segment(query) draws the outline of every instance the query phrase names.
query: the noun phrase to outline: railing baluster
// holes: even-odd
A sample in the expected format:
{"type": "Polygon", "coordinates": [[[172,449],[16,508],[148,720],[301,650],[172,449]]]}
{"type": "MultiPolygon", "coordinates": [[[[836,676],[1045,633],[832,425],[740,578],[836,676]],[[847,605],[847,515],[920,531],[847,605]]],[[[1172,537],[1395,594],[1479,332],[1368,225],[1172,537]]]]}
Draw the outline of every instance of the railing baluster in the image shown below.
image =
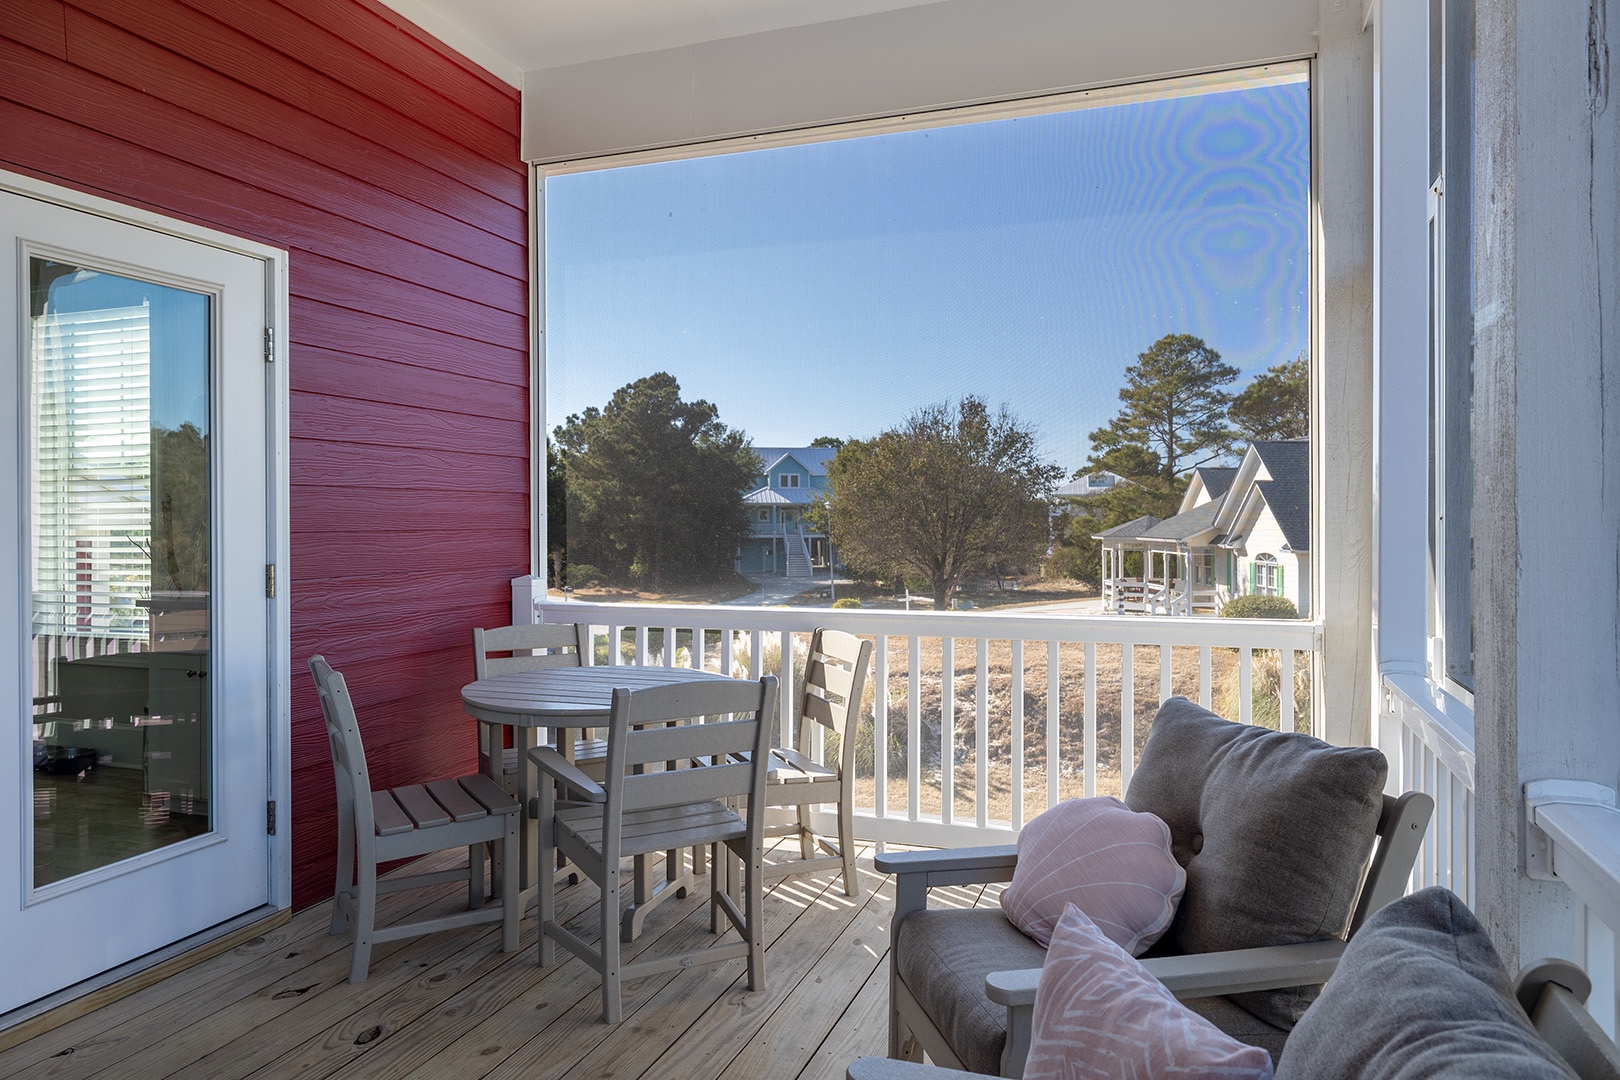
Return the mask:
{"type": "Polygon", "coordinates": [[[1290,648],[1279,649],[1279,731],[1290,732],[1295,730],[1294,685],[1295,661],[1294,651],[1290,648]]]}
{"type": "Polygon", "coordinates": [[[950,825],[954,820],[955,692],[955,639],[947,635],[940,638],[941,646],[941,772],[941,822],[950,825]]]}
{"type": "Polygon", "coordinates": [[[1060,800],[1060,673],[1059,641],[1047,641],[1046,740],[1047,808],[1056,805],[1060,800]]]}
{"type": "Polygon", "coordinates": [[[699,627],[693,629],[693,641],[691,649],[691,668],[701,670],[706,666],[706,629],[699,627]]]}
{"type": "Polygon", "coordinates": [[[758,628],[750,632],[750,654],[748,667],[750,680],[757,680],[763,677],[763,631],[758,628]]]}
{"type": "Polygon", "coordinates": [[[779,702],[778,707],[779,726],[782,733],[779,745],[799,749],[803,752],[804,748],[794,747],[792,731],[794,727],[793,681],[794,677],[793,637],[791,631],[785,629],[780,632],[778,669],[777,673],[779,702]]]}
{"type": "Polygon", "coordinates": [[[975,701],[975,782],[976,822],[980,828],[987,826],[989,768],[988,683],[988,639],[980,637],[976,643],[975,701]]]}
{"type": "Polygon", "coordinates": [[[1134,756],[1134,645],[1126,643],[1121,646],[1121,700],[1119,745],[1120,789],[1119,794],[1122,799],[1128,787],[1134,756]]]}
{"type": "Polygon", "coordinates": [[[1097,707],[1098,687],[1096,642],[1085,642],[1084,650],[1083,753],[1083,795],[1089,798],[1096,796],[1097,776],[1097,707]]]}
{"type": "Polygon", "coordinates": [[[1159,647],[1160,655],[1160,673],[1159,704],[1163,702],[1172,696],[1173,688],[1172,671],[1173,649],[1171,645],[1166,644],[1159,647]]]}
{"type": "Polygon", "coordinates": [[[648,650],[648,628],[644,625],[637,625],[635,629],[635,663],[638,667],[647,665],[649,657],[648,650]]]}
{"type": "Polygon", "coordinates": [[[1198,647],[1199,665],[1199,702],[1204,708],[1208,709],[1212,707],[1213,694],[1212,689],[1212,660],[1213,650],[1211,646],[1202,645],[1198,647]]]}
{"type": "Polygon", "coordinates": [[[877,634],[873,660],[874,702],[873,715],[874,759],[874,813],[880,819],[887,816],[888,762],[888,721],[889,699],[888,672],[888,635],[877,634]]]}
{"type": "Polygon", "coordinates": [[[1010,766],[1009,788],[1011,804],[1009,822],[1014,831],[1021,829],[1024,819],[1024,771],[1025,767],[1024,734],[1024,640],[1016,636],[1009,641],[1010,693],[1010,766]]]}
{"type": "Polygon", "coordinates": [[[676,629],[672,626],[664,626],[663,631],[662,665],[666,667],[676,667],[676,629]]]}
{"type": "Polygon", "coordinates": [[[1239,652],[1239,722],[1249,724],[1253,722],[1252,709],[1253,649],[1249,646],[1241,646],[1239,652]]]}
{"type": "Polygon", "coordinates": [[[908,645],[908,742],[907,746],[908,764],[908,821],[918,821],[920,816],[921,758],[920,683],[920,637],[911,635],[908,645]]]}
{"type": "Polygon", "coordinates": [[[720,647],[721,651],[720,662],[720,672],[729,676],[734,671],[736,631],[728,629],[721,632],[720,647]]]}

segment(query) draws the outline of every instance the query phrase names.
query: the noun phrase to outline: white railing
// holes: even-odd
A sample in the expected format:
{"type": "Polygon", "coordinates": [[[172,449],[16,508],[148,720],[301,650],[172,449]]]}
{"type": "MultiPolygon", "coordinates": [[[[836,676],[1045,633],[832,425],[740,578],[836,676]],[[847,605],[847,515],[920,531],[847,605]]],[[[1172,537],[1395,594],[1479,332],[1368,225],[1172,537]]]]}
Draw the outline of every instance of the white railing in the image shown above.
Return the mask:
{"type": "MultiPolygon", "coordinates": [[[[1564,954],[1581,965],[1593,982],[1587,1009],[1612,1038],[1620,1028],[1620,946],[1615,929],[1620,926],[1620,814],[1613,789],[1578,782],[1554,780],[1532,783],[1526,787],[1527,871],[1532,877],[1564,881],[1579,902],[1575,934],[1564,954]]],[[[1434,821],[1414,869],[1412,887],[1443,885],[1472,905],[1475,901],[1473,864],[1475,769],[1473,714],[1466,704],[1436,688],[1419,674],[1384,676],[1385,753],[1398,764],[1392,788],[1427,791],[1436,801],[1434,821]]]]}
{"type": "Polygon", "coordinates": [[[1382,748],[1395,767],[1390,785],[1397,791],[1420,790],[1435,798],[1434,820],[1414,868],[1413,887],[1444,886],[1472,905],[1475,901],[1472,867],[1475,775],[1474,736],[1471,709],[1453,697],[1434,690],[1428,680],[1418,675],[1386,675],[1384,699],[1386,743],[1382,748]]]}
{"type": "Polygon", "coordinates": [[[1308,699],[1322,629],[1307,621],[1122,618],[1052,614],[603,604],[548,600],[532,578],[514,581],[515,618],[592,624],[597,663],[705,667],[747,677],[775,674],[780,682],[783,739],[787,740],[796,676],[794,659],[818,625],[871,637],[876,645],[857,744],[857,833],[865,839],[936,846],[1006,841],[1029,817],[1066,797],[1122,793],[1159,700],[1180,693],[1244,722],[1265,721],[1288,730],[1310,727],[1309,709],[1296,709],[1295,692],[1308,699]]]}
{"type": "Polygon", "coordinates": [[[1531,877],[1565,882],[1581,905],[1574,956],[1593,981],[1587,1009],[1612,1038],[1620,1027],[1620,997],[1617,993],[1617,971],[1620,967],[1620,949],[1615,928],[1620,926],[1620,813],[1613,788],[1579,781],[1555,780],[1526,784],[1527,871],[1531,877]]]}

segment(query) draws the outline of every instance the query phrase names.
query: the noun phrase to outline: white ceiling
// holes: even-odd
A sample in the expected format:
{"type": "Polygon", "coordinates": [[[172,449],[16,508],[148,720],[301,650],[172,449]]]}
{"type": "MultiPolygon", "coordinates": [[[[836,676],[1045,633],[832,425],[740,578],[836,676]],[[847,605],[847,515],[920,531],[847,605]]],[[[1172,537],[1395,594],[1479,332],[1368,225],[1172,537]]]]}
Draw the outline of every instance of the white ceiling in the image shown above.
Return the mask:
{"type": "Polygon", "coordinates": [[[524,72],[865,15],[925,4],[936,0],[383,0],[387,5],[502,78],[519,86],[524,72]]]}

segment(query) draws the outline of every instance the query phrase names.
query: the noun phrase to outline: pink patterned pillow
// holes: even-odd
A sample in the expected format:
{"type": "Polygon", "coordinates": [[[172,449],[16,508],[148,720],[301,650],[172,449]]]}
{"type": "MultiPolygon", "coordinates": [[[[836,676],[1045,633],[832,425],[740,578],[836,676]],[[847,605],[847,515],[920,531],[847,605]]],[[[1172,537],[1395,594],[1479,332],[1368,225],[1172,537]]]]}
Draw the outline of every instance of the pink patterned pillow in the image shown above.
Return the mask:
{"type": "Polygon", "coordinates": [[[1074,905],[1069,905],[1056,927],[1037,988],[1032,1024],[1032,1039],[1023,1074],[1026,1080],[1075,1080],[1176,1077],[1203,1080],[1271,1080],[1274,1066],[1267,1051],[1238,1042],[1201,1016],[1189,1010],[1074,905]]]}
{"type": "Polygon", "coordinates": [[[1147,950],[1168,929],[1186,884],[1186,873],[1171,855],[1169,829],[1158,816],[1131,811],[1116,797],[1066,800],[1036,817],[1021,830],[1014,876],[1000,898],[1005,916],[1020,930],[1043,945],[1049,945],[1053,930],[1068,904],[1079,906],[1111,939],[1135,957],[1147,950]]]}

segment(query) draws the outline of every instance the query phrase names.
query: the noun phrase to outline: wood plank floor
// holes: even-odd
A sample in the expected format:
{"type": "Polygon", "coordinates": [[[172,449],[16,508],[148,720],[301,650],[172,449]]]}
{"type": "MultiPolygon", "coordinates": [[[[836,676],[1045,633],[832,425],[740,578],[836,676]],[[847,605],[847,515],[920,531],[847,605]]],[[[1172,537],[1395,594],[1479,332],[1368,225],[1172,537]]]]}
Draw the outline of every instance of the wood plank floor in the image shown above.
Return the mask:
{"type": "MultiPolygon", "coordinates": [[[[741,958],[626,982],[623,1023],[610,1027],[601,1021],[598,982],[586,965],[571,956],[542,971],[536,964],[534,917],[525,917],[520,952],[500,953],[498,927],[487,926],[376,946],[368,980],[358,987],[346,983],[349,953],[343,939],[328,934],[329,904],[306,910],[279,929],[0,1054],[0,1077],[237,1080],[252,1078],[467,1078],[670,1078],[674,1080],[839,1080],[850,1058],[886,1052],[889,917],[893,907],[893,883],[872,870],[869,850],[861,852],[862,895],[849,899],[832,873],[809,874],[780,880],[766,896],[766,988],[749,992],[741,958]]],[[[685,899],[672,899],[650,915],[643,935],[626,953],[657,955],[735,938],[709,936],[706,882],[685,899]]],[[[593,941],[597,890],[584,883],[559,892],[559,917],[593,941]]],[[[449,886],[383,897],[385,911],[452,910],[465,896],[449,886]]],[[[996,904],[1000,886],[936,890],[933,906],[996,904]]]]}

